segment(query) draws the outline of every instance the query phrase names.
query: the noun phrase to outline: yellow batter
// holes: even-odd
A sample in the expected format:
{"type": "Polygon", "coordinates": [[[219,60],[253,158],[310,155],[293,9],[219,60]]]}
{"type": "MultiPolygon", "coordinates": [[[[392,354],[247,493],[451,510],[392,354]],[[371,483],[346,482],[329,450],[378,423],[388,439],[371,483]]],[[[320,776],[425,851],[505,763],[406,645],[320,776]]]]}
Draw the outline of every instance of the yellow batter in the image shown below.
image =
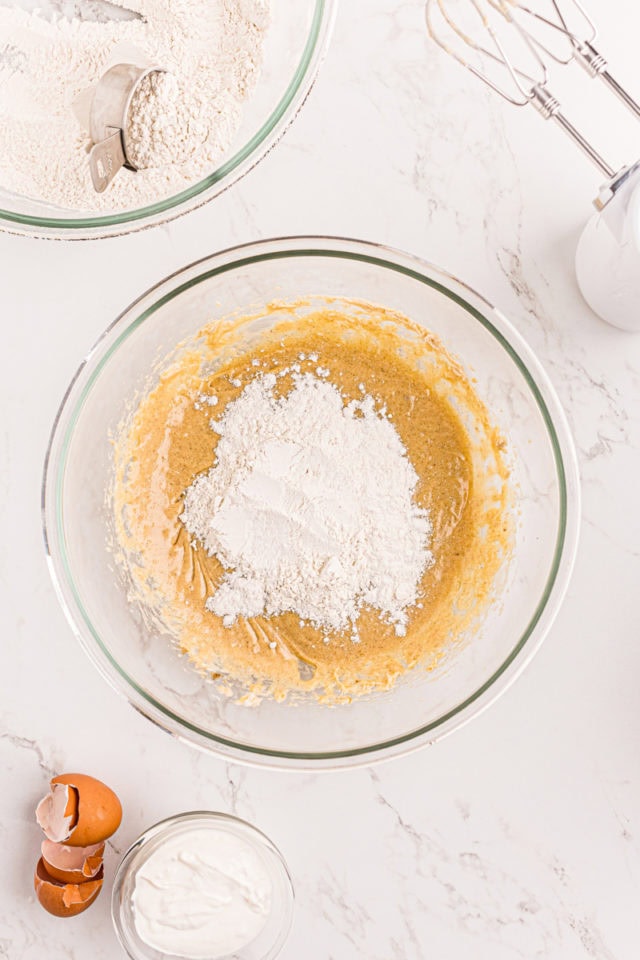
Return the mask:
{"type": "MultiPolygon", "coordinates": [[[[420,664],[431,668],[450,645],[470,635],[490,600],[496,577],[510,550],[512,527],[504,445],[461,367],[434,336],[405,318],[369,304],[327,300],[319,310],[306,303],[274,304],[259,315],[212,323],[189,344],[183,344],[122,427],[116,443],[114,501],[118,554],[140,604],[155,616],[197,668],[217,680],[224,691],[246,699],[267,695],[280,699],[307,690],[326,700],[339,700],[392,685],[400,675],[420,664]],[[217,395],[216,418],[256,372],[277,372],[299,362],[303,373],[321,365],[347,401],[362,398],[361,388],[385,404],[419,478],[415,501],[428,510],[434,528],[430,548],[436,560],[421,579],[418,603],[411,610],[406,635],[400,636],[371,609],[362,610],[357,624],[360,643],[354,643],[350,631],[331,635],[328,644],[320,630],[300,623],[297,614],[241,619],[229,628],[204,605],[225,572],[217,560],[192,541],[179,518],[184,492],[197,475],[213,466],[217,436],[209,426],[213,409],[197,399],[203,395],[217,395]],[[318,358],[300,362],[300,353],[318,358]]],[[[285,394],[292,386],[287,374],[278,381],[278,390],[285,394]]]]}

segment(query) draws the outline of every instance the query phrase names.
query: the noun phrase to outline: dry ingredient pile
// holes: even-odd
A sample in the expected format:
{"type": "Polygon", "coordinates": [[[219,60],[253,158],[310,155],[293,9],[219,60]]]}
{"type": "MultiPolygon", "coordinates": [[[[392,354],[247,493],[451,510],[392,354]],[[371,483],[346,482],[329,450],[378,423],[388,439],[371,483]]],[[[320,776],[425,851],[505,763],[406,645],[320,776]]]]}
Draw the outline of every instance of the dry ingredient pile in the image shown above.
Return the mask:
{"type": "Polygon", "coordinates": [[[245,703],[267,696],[280,700],[310,694],[332,703],[389,687],[416,666],[433,667],[458,638],[471,637],[492,598],[496,578],[511,550],[510,491],[503,441],[461,366],[430,332],[393,312],[351,301],[330,302],[315,309],[279,303],[256,316],[213,322],[166,358],[119,428],[114,445],[114,553],[131,598],[155,633],[166,635],[221,692],[245,703]]]}
{"type": "Polygon", "coordinates": [[[207,140],[212,124],[211,118],[208,114],[207,99],[203,93],[195,94],[184,87],[172,73],[156,71],[145,76],[135,89],[127,116],[125,135],[127,157],[138,170],[156,167],[166,164],[183,164],[195,159],[207,140]]]}
{"type": "MultiPolygon", "coordinates": [[[[378,610],[401,634],[406,632],[407,608],[417,601],[417,589],[425,567],[434,561],[427,547],[432,529],[427,513],[413,502],[418,478],[393,424],[377,409],[371,395],[346,403],[335,385],[311,373],[293,373],[294,387],[288,395],[275,398],[276,374],[257,376],[211,425],[219,437],[214,468],[197,478],[186,492],[182,520],[190,533],[228,570],[214,595],[208,598],[206,606],[230,627],[238,617],[272,616],[292,611],[324,632],[349,629],[357,642],[357,617],[363,604],[378,610]]],[[[285,367],[278,376],[291,372],[285,367]]]]}
{"type": "Polygon", "coordinates": [[[243,104],[259,79],[263,43],[269,23],[269,0],[113,0],[108,4],[88,0],[81,4],[47,0],[35,11],[27,0],[17,0],[17,5],[0,5],[0,189],[79,212],[138,208],[176,194],[211,173],[227,152],[239,127],[243,104]],[[142,81],[134,97],[125,134],[132,162],[141,169],[136,173],[123,169],[102,196],[93,190],[88,166],[90,106],[96,83],[109,66],[122,62],[159,65],[169,72],[154,73],[142,81]]]}

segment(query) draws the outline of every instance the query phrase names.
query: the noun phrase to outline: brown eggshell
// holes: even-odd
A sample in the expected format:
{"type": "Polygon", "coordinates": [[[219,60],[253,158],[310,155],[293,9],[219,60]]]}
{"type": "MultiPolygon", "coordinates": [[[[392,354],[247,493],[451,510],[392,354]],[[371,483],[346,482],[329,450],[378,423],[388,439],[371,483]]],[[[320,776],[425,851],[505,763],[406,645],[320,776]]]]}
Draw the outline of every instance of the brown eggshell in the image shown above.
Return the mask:
{"type": "Polygon", "coordinates": [[[105,846],[104,842],[85,847],[74,847],[46,839],[41,846],[42,859],[47,873],[56,880],[66,883],[83,883],[95,878],[102,865],[105,846]]]}
{"type": "Polygon", "coordinates": [[[42,858],[38,861],[34,877],[34,886],[37,898],[44,909],[54,916],[62,918],[76,916],[88,908],[96,899],[102,887],[103,881],[103,869],[101,868],[95,879],[79,884],[65,884],[48,875],[42,858]]]}
{"type": "Polygon", "coordinates": [[[77,820],[69,835],[64,841],[67,846],[84,847],[99,843],[109,838],[119,827],[122,817],[122,807],[116,794],[102,782],[90,776],[82,774],[71,773],[54,777],[51,781],[51,785],[62,784],[75,788],[78,797],[77,820]]]}

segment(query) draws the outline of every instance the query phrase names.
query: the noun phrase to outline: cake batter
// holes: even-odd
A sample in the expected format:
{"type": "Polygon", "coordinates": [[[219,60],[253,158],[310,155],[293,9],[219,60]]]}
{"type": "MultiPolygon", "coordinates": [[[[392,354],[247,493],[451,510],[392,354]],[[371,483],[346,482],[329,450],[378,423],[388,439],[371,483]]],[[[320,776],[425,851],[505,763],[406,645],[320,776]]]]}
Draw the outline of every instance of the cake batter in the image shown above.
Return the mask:
{"type": "Polygon", "coordinates": [[[280,699],[309,691],[327,700],[347,699],[365,692],[389,688],[400,676],[420,664],[432,668],[450,646],[473,631],[492,596],[496,576],[509,554],[512,528],[504,444],[463,370],[434,336],[402,316],[371,305],[341,300],[318,305],[276,304],[264,313],[273,325],[257,334],[256,317],[234,318],[205,327],[191,344],[182,345],[153,387],[136,406],[117,439],[114,499],[118,552],[137,600],[153,613],[198,670],[218,681],[224,690],[247,700],[266,695],[280,699]],[[357,620],[357,643],[349,629],[328,634],[292,613],[241,618],[229,625],[205,606],[226,573],[216,556],[211,556],[189,534],[181,520],[185,492],[197,476],[213,467],[217,436],[209,425],[258,373],[280,373],[277,389],[284,395],[293,388],[292,369],[305,373],[320,369],[347,402],[361,398],[363,389],[385,408],[400,437],[418,477],[414,501],[430,516],[432,564],[426,567],[403,636],[374,610],[363,607],[357,620]]]}

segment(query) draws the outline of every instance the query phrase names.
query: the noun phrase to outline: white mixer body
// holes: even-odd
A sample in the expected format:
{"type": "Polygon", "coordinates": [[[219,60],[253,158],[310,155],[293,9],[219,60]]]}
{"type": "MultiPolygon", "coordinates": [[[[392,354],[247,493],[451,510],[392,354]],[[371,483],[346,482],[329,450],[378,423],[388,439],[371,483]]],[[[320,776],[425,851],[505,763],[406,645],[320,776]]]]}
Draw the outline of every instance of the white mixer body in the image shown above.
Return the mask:
{"type": "Polygon", "coordinates": [[[589,220],[580,238],[576,254],[576,273],[579,286],[586,301],[603,320],[624,330],[640,332],[640,168],[636,168],[614,194],[602,211],[589,220]]]}

